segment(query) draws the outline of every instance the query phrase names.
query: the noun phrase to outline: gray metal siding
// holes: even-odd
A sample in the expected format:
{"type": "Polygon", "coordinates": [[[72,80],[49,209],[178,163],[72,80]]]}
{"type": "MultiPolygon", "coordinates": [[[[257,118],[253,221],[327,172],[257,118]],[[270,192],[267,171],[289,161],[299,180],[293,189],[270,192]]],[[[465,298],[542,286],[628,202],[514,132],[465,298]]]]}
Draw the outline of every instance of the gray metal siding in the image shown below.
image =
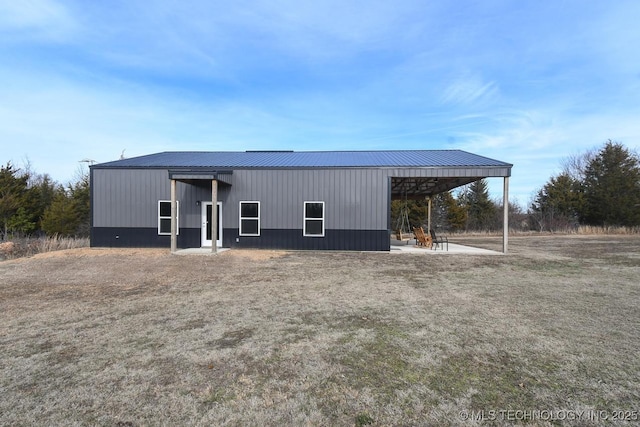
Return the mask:
{"type": "MultiPolygon", "coordinates": [[[[158,200],[170,200],[170,183],[167,170],[149,169],[98,169],[93,171],[92,193],[93,203],[93,227],[111,227],[142,228],[157,227],[158,219],[158,200]]],[[[177,199],[180,203],[180,228],[199,228],[201,223],[201,207],[196,205],[196,201],[206,201],[211,200],[211,188],[204,188],[178,182],[177,189],[177,199]]],[[[224,202],[229,192],[229,187],[220,186],[218,193],[219,200],[224,202]]]]}
{"type": "Polygon", "coordinates": [[[384,171],[373,169],[339,169],[335,170],[240,170],[234,171],[231,190],[223,209],[223,227],[237,227],[239,201],[261,201],[261,227],[265,229],[302,229],[304,201],[325,201],[325,228],[340,230],[383,230],[387,228],[387,180],[384,171]]]}
{"type": "Polygon", "coordinates": [[[169,198],[169,183],[166,172],[155,170],[94,170],[92,193],[93,201],[93,227],[107,227],[111,226],[128,227],[149,227],[157,225],[157,200],[169,198]]]}

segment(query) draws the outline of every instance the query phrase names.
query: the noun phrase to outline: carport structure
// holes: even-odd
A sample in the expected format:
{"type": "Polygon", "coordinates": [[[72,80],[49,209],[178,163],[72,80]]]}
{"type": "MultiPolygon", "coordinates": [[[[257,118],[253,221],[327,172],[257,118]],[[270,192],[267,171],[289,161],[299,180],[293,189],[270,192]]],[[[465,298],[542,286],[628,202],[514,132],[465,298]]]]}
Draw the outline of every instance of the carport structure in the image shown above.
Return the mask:
{"type": "MultiPolygon", "coordinates": [[[[454,176],[450,177],[392,177],[390,184],[392,200],[406,199],[415,200],[428,200],[428,228],[431,229],[432,197],[438,194],[446,192],[464,185],[470,184],[481,179],[488,178],[491,176],[476,176],[472,177],[466,176],[454,176]]],[[[509,205],[508,201],[509,197],[509,176],[503,176],[503,253],[507,254],[508,248],[508,227],[509,205]]],[[[475,174],[475,168],[470,168],[475,174]]],[[[463,173],[466,169],[458,171],[463,173]]]]}

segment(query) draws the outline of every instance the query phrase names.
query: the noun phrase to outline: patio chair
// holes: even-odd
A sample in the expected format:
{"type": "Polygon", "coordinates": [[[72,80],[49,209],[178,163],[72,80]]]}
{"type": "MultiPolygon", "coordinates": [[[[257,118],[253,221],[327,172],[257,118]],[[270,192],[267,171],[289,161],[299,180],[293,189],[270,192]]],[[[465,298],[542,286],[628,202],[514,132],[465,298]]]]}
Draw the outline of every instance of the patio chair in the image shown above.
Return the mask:
{"type": "Polygon", "coordinates": [[[440,248],[444,250],[444,244],[446,244],[446,249],[448,252],[448,246],[449,242],[448,241],[448,237],[444,236],[437,236],[434,230],[432,228],[430,231],[430,235],[433,243],[432,248],[437,251],[437,247],[440,246],[440,248]]]}
{"type": "Polygon", "coordinates": [[[421,227],[414,227],[413,230],[414,230],[414,234],[416,238],[416,242],[418,246],[423,246],[430,249],[432,246],[432,237],[425,234],[423,228],[421,227]]]}

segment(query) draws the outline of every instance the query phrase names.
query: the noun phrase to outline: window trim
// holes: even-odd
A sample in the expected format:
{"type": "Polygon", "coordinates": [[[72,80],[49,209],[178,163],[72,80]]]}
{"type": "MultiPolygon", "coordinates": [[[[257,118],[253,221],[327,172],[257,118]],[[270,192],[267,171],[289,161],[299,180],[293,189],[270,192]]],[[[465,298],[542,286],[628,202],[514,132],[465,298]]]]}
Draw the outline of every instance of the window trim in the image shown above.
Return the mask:
{"type": "Polygon", "coordinates": [[[320,238],[325,237],[325,223],[326,219],[325,202],[323,201],[303,201],[303,237],[315,237],[320,238]],[[322,204],[322,218],[307,218],[306,213],[306,208],[307,204],[312,204],[310,203],[317,204],[322,204]],[[307,220],[322,221],[322,234],[307,234],[307,220]]]}
{"type": "Polygon", "coordinates": [[[239,201],[239,236],[248,237],[259,237],[261,232],[261,210],[260,201],[239,201]],[[257,217],[242,217],[242,204],[257,204],[258,211],[257,213],[257,217]],[[243,233],[242,226],[242,220],[257,220],[257,234],[251,233],[243,233]]]}
{"type": "MultiPolygon", "coordinates": [[[[158,218],[158,223],[157,227],[158,231],[158,235],[166,236],[164,235],[170,236],[172,232],[161,232],[161,219],[167,219],[171,220],[171,216],[161,216],[161,203],[171,203],[171,200],[158,200],[158,208],[157,212],[158,218]]],[[[179,222],[179,213],[180,211],[179,206],[180,202],[176,200],[176,235],[179,235],[179,229],[180,231],[179,222]]]]}

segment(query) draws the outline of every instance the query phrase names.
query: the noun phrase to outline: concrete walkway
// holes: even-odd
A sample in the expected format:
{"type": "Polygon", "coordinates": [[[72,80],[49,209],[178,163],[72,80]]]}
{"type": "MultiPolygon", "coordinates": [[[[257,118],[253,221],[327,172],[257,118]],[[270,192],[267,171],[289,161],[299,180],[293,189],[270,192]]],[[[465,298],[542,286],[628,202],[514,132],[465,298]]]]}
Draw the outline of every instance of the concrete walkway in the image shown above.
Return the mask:
{"type": "Polygon", "coordinates": [[[216,253],[212,252],[211,247],[206,247],[202,248],[194,248],[180,249],[175,252],[174,255],[202,255],[209,256],[218,254],[229,250],[229,248],[218,248],[216,253]]]}
{"type": "Polygon", "coordinates": [[[415,240],[411,240],[405,244],[402,242],[392,240],[390,253],[395,254],[411,253],[431,255],[450,254],[467,254],[490,255],[502,255],[502,252],[462,245],[453,243],[449,243],[447,252],[447,246],[445,242],[443,250],[440,246],[435,250],[416,246],[415,240]]]}

